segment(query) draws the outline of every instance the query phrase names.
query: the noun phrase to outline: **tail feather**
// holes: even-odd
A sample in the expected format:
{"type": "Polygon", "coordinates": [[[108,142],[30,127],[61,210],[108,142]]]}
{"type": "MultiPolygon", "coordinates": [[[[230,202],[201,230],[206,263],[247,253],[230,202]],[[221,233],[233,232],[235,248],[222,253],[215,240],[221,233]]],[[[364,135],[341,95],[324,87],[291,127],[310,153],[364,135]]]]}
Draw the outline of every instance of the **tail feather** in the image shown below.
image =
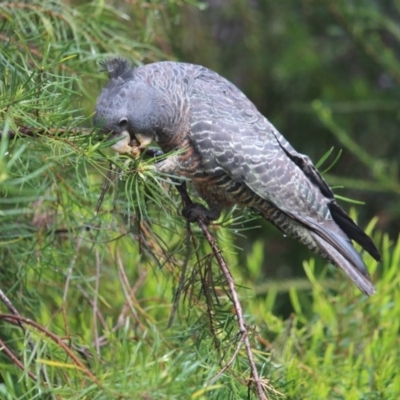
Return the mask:
{"type": "Polygon", "coordinates": [[[371,279],[366,267],[360,255],[353,246],[349,237],[334,220],[317,221],[307,216],[286,212],[274,207],[269,203],[265,202],[262,208],[254,210],[261,213],[263,217],[270,221],[285,233],[297,239],[311,250],[325,258],[344,271],[348,277],[352,280],[361,291],[367,295],[371,295],[375,293],[375,289],[371,281],[371,279]]]}
{"type": "Polygon", "coordinates": [[[363,293],[367,295],[371,295],[375,293],[375,289],[371,281],[371,279],[363,262],[360,256],[349,241],[346,244],[346,240],[336,235],[336,245],[334,246],[317,233],[311,231],[311,234],[315,241],[333,263],[344,271],[363,293]]]}
{"type": "Polygon", "coordinates": [[[359,244],[377,261],[381,261],[381,256],[378,250],[374,244],[372,240],[346,213],[336,202],[332,202],[329,206],[330,211],[334,220],[339,227],[349,236],[349,238],[355,241],[359,244]]]}
{"type": "Polygon", "coordinates": [[[310,234],[318,248],[318,252],[331,261],[338,267],[344,271],[349,277],[359,288],[364,294],[371,295],[375,293],[375,289],[372,283],[367,269],[360,255],[353,246],[351,241],[345,233],[336,225],[334,221],[325,222],[325,224],[317,222],[310,218],[296,216],[309,231],[310,234]]]}

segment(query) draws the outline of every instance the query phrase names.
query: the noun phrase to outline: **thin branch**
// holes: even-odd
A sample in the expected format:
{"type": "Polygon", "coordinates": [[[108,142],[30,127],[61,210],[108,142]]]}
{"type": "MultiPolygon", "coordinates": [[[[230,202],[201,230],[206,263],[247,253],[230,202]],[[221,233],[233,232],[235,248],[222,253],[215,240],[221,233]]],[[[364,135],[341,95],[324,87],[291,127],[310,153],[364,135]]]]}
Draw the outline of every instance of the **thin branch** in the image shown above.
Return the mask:
{"type": "Polygon", "coordinates": [[[108,168],[106,177],[104,180],[99,198],[95,208],[95,214],[96,216],[99,212],[104,199],[105,195],[108,191],[112,180],[112,172],[113,172],[112,168],[112,164],[110,162],[109,168],[108,168]]]}
{"type": "MultiPolygon", "coordinates": [[[[16,308],[11,301],[0,288],[0,300],[6,305],[9,310],[13,315],[20,316],[20,314],[16,308]]],[[[21,322],[17,320],[17,324],[20,328],[27,338],[28,344],[32,353],[34,353],[35,345],[33,340],[27,332],[25,328],[21,322]]],[[[44,382],[49,385],[50,382],[45,372],[44,368],[40,367],[40,373],[44,382]]],[[[9,357],[10,357],[14,363],[15,361],[11,354],[15,357],[11,351],[6,346],[2,341],[1,347],[4,347],[4,350],[9,357]]],[[[36,380],[36,375],[32,374],[35,380],[36,380]]],[[[20,367],[18,363],[15,364],[20,367]]]]}
{"type": "Polygon", "coordinates": [[[117,263],[118,267],[118,273],[121,285],[126,301],[133,316],[135,320],[142,330],[144,331],[145,327],[140,319],[138,314],[132,301],[133,294],[130,288],[129,281],[125,271],[122,259],[120,252],[119,247],[117,247],[116,254],[117,263]]]}
{"type": "Polygon", "coordinates": [[[229,288],[233,303],[236,313],[240,332],[243,336],[243,340],[246,352],[250,365],[251,373],[256,389],[259,400],[266,400],[267,398],[264,392],[263,386],[257,370],[252,351],[248,334],[248,330],[244,319],[243,312],[235,287],[234,280],[219,249],[213,236],[211,235],[205,222],[200,219],[197,222],[203,233],[210,245],[220,268],[224,275],[229,288]]]}
{"type": "Polygon", "coordinates": [[[65,351],[74,363],[78,369],[82,371],[94,382],[101,386],[101,384],[98,380],[84,365],[71,350],[64,342],[62,339],[34,321],[24,317],[8,314],[0,314],[0,319],[8,321],[12,321],[17,324],[22,323],[33,327],[44,334],[51,339],[60,347],[65,351]]]}
{"type": "Polygon", "coordinates": [[[214,306],[212,302],[212,294],[219,306],[219,301],[218,296],[215,290],[215,285],[213,281],[212,266],[212,257],[211,255],[206,258],[209,258],[209,262],[206,262],[204,266],[204,275],[200,267],[199,270],[202,284],[202,288],[205,297],[208,317],[209,321],[209,328],[211,332],[215,347],[216,351],[220,353],[221,347],[221,343],[216,332],[215,323],[213,316],[214,316],[214,311],[213,313],[214,306]],[[210,287],[213,293],[210,293],[210,287]],[[211,280],[211,282],[208,281],[211,280]]]}
{"type": "MultiPolygon", "coordinates": [[[[37,376],[30,371],[27,371],[25,367],[21,362],[15,355],[6,345],[2,340],[1,338],[0,340],[0,351],[3,351],[18,368],[25,372],[27,372],[28,376],[35,381],[37,381],[37,376]]],[[[17,321],[18,326],[22,322],[18,321],[17,321]]]]}
{"type": "Polygon", "coordinates": [[[179,301],[184,286],[186,275],[187,267],[190,255],[190,240],[192,235],[190,227],[190,223],[191,222],[187,221],[186,236],[186,253],[181,270],[181,273],[177,289],[176,290],[174,298],[171,312],[167,326],[169,329],[172,325],[179,301]]]}
{"type": "MultiPolygon", "coordinates": [[[[12,303],[11,301],[1,289],[0,290],[0,300],[4,303],[11,313],[18,316],[20,315],[18,311],[12,303]]],[[[24,330],[23,326],[21,324],[20,327],[24,330]]]]}
{"type": "Polygon", "coordinates": [[[19,126],[17,131],[9,130],[5,132],[0,131],[0,138],[6,136],[10,139],[19,138],[25,136],[30,137],[34,137],[45,134],[58,135],[66,133],[74,135],[88,135],[93,133],[93,128],[70,128],[66,127],[48,128],[44,129],[44,128],[33,127],[19,126]]]}
{"type": "Polygon", "coordinates": [[[76,243],[74,255],[70,262],[70,264],[67,270],[67,277],[64,288],[62,304],[62,314],[64,319],[64,323],[67,331],[67,336],[69,336],[69,326],[67,318],[66,306],[67,300],[67,296],[69,288],[70,282],[72,278],[73,271],[76,263],[83,240],[83,237],[79,236],[76,243]]]}
{"type": "Polygon", "coordinates": [[[96,268],[95,283],[95,289],[93,303],[93,320],[94,338],[95,349],[98,356],[100,356],[100,347],[98,344],[98,337],[99,339],[98,328],[97,316],[98,310],[98,298],[100,282],[100,264],[101,266],[99,253],[98,246],[96,246],[95,249],[96,268]]]}
{"type": "MultiPolygon", "coordinates": [[[[247,326],[245,322],[242,307],[235,288],[235,283],[230,271],[223,257],[214,237],[211,234],[205,222],[199,218],[197,222],[210,246],[227,283],[231,297],[236,313],[239,329],[242,336],[234,353],[238,354],[243,341],[250,366],[251,374],[252,378],[249,383],[253,381],[255,385],[258,398],[261,400],[266,400],[267,398],[265,394],[262,381],[259,376],[253,355],[250,343],[247,326]]],[[[184,182],[182,185],[178,185],[177,188],[182,198],[183,202],[186,206],[193,204],[186,190],[184,182]]],[[[230,359],[228,367],[223,370],[225,370],[233,363],[230,359]]]]}
{"type": "MultiPolygon", "coordinates": [[[[147,272],[146,270],[142,270],[139,275],[135,283],[130,290],[128,298],[130,299],[134,297],[136,292],[143,283],[145,279],[147,276],[147,272]]],[[[126,318],[126,314],[130,309],[130,304],[128,300],[126,300],[124,304],[118,317],[118,328],[123,325],[126,318]]],[[[138,310],[142,312],[141,308],[138,310]]]]}
{"type": "Polygon", "coordinates": [[[237,344],[234,352],[230,359],[228,361],[216,375],[208,381],[208,385],[212,385],[226,370],[230,367],[236,358],[241,348],[245,335],[245,333],[242,333],[240,338],[237,344]]]}
{"type": "MultiPolygon", "coordinates": [[[[126,313],[130,310],[130,305],[127,299],[122,308],[117,320],[117,324],[112,327],[111,332],[117,332],[120,328],[124,326],[126,317],[126,313]]],[[[129,299],[131,299],[139,288],[143,283],[147,275],[146,270],[142,270],[138,278],[135,283],[130,290],[129,295],[129,299]]],[[[106,346],[109,342],[109,335],[103,335],[98,338],[98,346],[106,346]]],[[[143,310],[139,308],[139,312],[143,313],[143,310]]],[[[105,329],[106,327],[105,320],[103,326],[105,329]]]]}

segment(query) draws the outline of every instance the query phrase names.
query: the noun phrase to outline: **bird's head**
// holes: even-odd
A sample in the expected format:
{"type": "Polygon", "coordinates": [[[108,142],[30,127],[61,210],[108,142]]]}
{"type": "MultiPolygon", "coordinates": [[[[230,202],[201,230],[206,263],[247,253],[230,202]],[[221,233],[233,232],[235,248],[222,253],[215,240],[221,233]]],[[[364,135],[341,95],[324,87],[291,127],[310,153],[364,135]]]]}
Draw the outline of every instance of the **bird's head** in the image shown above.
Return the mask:
{"type": "Polygon", "coordinates": [[[150,85],[135,75],[135,69],[124,59],[115,59],[103,64],[109,74],[110,80],[107,87],[103,89],[97,101],[94,119],[95,126],[101,128],[102,132],[109,133],[111,139],[121,139],[111,147],[121,153],[130,152],[130,147],[146,148],[153,140],[159,141],[163,133],[167,108],[165,97],[160,90],[150,85]]]}

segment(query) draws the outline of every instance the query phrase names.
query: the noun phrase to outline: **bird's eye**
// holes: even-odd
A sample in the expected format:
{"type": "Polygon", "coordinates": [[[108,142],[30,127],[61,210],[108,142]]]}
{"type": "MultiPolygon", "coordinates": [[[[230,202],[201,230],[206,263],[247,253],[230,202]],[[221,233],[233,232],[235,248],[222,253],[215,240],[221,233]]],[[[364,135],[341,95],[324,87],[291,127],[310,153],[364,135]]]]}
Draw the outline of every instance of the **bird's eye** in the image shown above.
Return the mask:
{"type": "Polygon", "coordinates": [[[128,121],[127,120],[126,118],[121,118],[118,124],[118,126],[122,127],[122,126],[126,125],[128,121]]]}

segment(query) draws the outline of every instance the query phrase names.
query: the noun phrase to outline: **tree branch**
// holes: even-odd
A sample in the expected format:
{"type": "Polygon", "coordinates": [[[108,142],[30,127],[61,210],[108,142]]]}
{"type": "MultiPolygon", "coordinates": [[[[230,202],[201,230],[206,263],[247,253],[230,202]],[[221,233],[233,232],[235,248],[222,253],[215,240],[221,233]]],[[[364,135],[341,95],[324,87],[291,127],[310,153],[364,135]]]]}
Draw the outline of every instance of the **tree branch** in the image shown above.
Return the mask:
{"type": "MultiPolygon", "coordinates": [[[[249,383],[254,382],[258,399],[263,400],[267,399],[264,389],[262,379],[260,379],[254,359],[250,343],[247,326],[245,321],[241,304],[239,300],[237,292],[235,288],[235,283],[231,273],[223,257],[215,239],[211,234],[204,220],[199,218],[197,222],[210,246],[228,285],[231,297],[236,313],[240,333],[241,337],[235,351],[234,356],[238,354],[241,344],[239,343],[244,343],[245,348],[251,371],[251,379],[249,383]]],[[[185,181],[181,185],[177,185],[178,190],[186,207],[193,204],[186,190],[185,181]]],[[[233,362],[232,358],[223,369],[224,372],[233,362]]]]}
{"type": "Polygon", "coordinates": [[[56,135],[64,134],[66,133],[74,135],[88,135],[93,133],[93,128],[70,128],[66,127],[48,128],[44,129],[44,128],[33,127],[19,126],[17,130],[0,131],[0,137],[1,139],[4,135],[10,139],[17,139],[25,136],[28,137],[34,137],[45,134],[56,135]]]}

